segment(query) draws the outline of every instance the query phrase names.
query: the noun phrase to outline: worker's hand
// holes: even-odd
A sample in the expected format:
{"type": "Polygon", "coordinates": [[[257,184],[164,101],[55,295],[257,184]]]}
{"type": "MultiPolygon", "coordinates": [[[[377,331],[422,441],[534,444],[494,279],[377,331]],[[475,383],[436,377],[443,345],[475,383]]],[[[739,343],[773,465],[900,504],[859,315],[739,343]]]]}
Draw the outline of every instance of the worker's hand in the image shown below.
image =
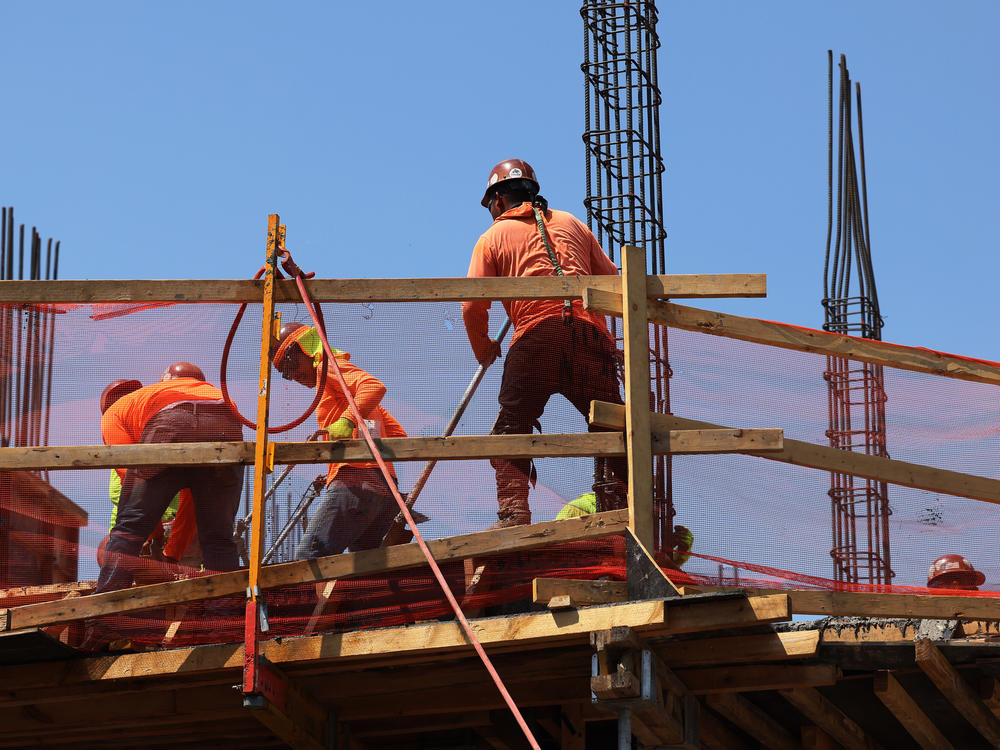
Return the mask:
{"type": "Polygon", "coordinates": [[[332,439],[352,439],[355,427],[355,423],[347,417],[342,417],[326,429],[332,439]]]}
{"type": "Polygon", "coordinates": [[[501,354],[501,349],[500,344],[497,340],[489,339],[489,345],[482,351],[477,353],[477,359],[480,365],[487,369],[501,354]]]}

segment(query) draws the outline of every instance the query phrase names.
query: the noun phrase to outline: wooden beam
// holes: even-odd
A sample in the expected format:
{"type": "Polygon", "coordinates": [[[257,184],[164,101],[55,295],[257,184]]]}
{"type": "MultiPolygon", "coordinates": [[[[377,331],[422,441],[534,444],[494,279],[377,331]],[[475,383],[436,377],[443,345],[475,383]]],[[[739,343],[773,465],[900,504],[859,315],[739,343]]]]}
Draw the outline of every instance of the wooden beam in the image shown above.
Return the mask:
{"type": "Polygon", "coordinates": [[[987,707],[976,690],[969,685],[930,639],[923,638],[915,642],[915,662],[963,717],[995,747],[1000,747],[1000,721],[987,707]]]}
{"type": "Polygon", "coordinates": [[[800,711],[805,717],[847,750],[875,750],[880,747],[861,727],[815,689],[807,687],[780,691],[782,696],[800,711]]]}
{"type": "Polygon", "coordinates": [[[269,668],[277,678],[285,681],[280,704],[275,704],[265,700],[261,707],[250,710],[250,714],[264,725],[278,738],[297,750],[328,750],[328,740],[330,732],[327,710],[288,679],[287,675],[269,665],[269,668]]]}
{"type": "MultiPolygon", "coordinates": [[[[9,630],[65,622],[96,616],[244,593],[248,579],[246,569],[233,572],[139,587],[81,597],[21,606],[10,609],[9,630]]],[[[468,534],[431,541],[428,545],[435,559],[439,561],[509,552],[621,533],[625,529],[626,512],[610,511],[575,518],[468,534]]],[[[359,576],[425,565],[426,561],[417,545],[406,544],[269,566],[261,569],[260,586],[264,590],[286,585],[359,576]]]]}
{"type": "Polygon", "coordinates": [[[820,630],[805,630],[782,633],[770,633],[680,641],[662,644],[656,651],[670,667],[690,667],[710,665],[778,661],[815,657],[820,641],[820,630]]]}
{"type": "MultiPolygon", "coordinates": [[[[776,452],[747,452],[771,460],[828,471],[839,472],[944,494],[1000,504],[1000,480],[993,479],[834,448],[785,438],[783,450],[776,452]]],[[[590,424],[611,429],[620,429],[624,422],[625,411],[621,405],[595,401],[591,405],[590,424]]],[[[657,431],[676,429],[713,429],[719,425],[654,412],[651,416],[652,428],[657,431]]]]}
{"type": "MultiPolygon", "coordinates": [[[[947,354],[925,349],[854,337],[795,326],[682,306],[671,303],[650,301],[649,318],[651,322],[687,330],[799,351],[830,355],[902,369],[991,384],[1000,384],[1000,367],[997,363],[947,354]]],[[[610,291],[594,289],[584,291],[583,302],[586,309],[604,314],[622,316],[621,295],[610,291]]]]}
{"type": "MultiPolygon", "coordinates": [[[[880,617],[936,619],[971,619],[987,621],[1000,621],[1000,598],[996,597],[951,595],[897,594],[755,588],[739,588],[752,595],[785,594],[790,597],[792,612],[801,615],[880,617]]],[[[699,586],[688,586],[689,592],[708,592],[731,591],[733,587],[699,586]]]]}
{"type": "Polygon", "coordinates": [[[695,669],[679,669],[675,671],[691,692],[697,695],[754,691],[783,690],[790,688],[811,688],[815,686],[826,686],[835,684],[841,675],[837,666],[826,664],[808,665],[738,666],[695,669]]]}
{"type": "Polygon", "coordinates": [[[800,744],[783,726],[764,711],[738,693],[710,694],[704,699],[710,708],[771,750],[800,750],[800,744]]]}
{"type": "Polygon", "coordinates": [[[700,738],[703,745],[709,750],[751,750],[750,746],[722,720],[708,708],[702,706],[699,717],[700,725],[700,738]]]}
{"type": "MultiPolygon", "coordinates": [[[[471,621],[481,642],[493,649],[522,647],[526,644],[563,645],[586,643],[591,632],[626,626],[650,638],[727,628],[753,627],[790,618],[787,596],[750,597],[732,596],[723,598],[679,598],[588,607],[568,612],[545,612],[497,618],[478,619],[471,621]]],[[[55,689],[88,691],[106,681],[141,680],[176,675],[188,683],[199,675],[236,674],[243,665],[243,644],[217,644],[167,650],[76,659],[67,663],[0,666],[0,705],[23,702],[55,689]]],[[[364,666],[383,662],[388,654],[394,667],[416,663],[448,653],[468,651],[468,640],[455,622],[435,622],[396,627],[263,641],[260,652],[271,663],[289,667],[306,664],[317,667],[340,663],[364,666]]]]}
{"type": "Polygon", "coordinates": [[[626,601],[627,595],[625,581],[581,580],[546,578],[535,578],[532,585],[533,603],[547,605],[556,597],[567,597],[571,607],[626,601]]]}
{"type": "Polygon", "coordinates": [[[653,471],[650,420],[650,362],[649,325],[646,313],[647,299],[643,292],[646,285],[645,253],[641,248],[625,245],[622,249],[622,295],[625,301],[623,315],[624,377],[625,385],[624,428],[627,447],[629,528],[642,545],[648,549],[654,549],[652,491],[652,475],[653,471]]]}
{"type": "MultiPolygon", "coordinates": [[[[510,278],[338,279],[312,279],[305,282],[311,298],[318,302],[362,302],[457,301],[472,300],[581,298],[586,287],[620,293],[621,283],[619,276],[580,276],[550,277],[533,276],[510,278]]],[[[0,303],[189,302],[261,302],[264,281],[242,280],[88,280],[0,281],[0,303]]],[[[651,275],[646,292],[653,298],[766,297],[766,276],[761,274],[651,275]]],[[[293,280],[287,279],[275,282],[275,299],[280,302],[298,302],[301,298],[293,280]]]]}
{"type": "Polygon", "coordinates": [[[920,746],[924,750],[954,750],[951,744],[898,681],[891,671],[885,670],[877,670],[874,675],[873,688],[876,695],[920,746]]]}
{"type": "MultiPolygon", "coordinates": [[[[533,457],[573,457],[597,455],[626,455],[625,440],[619,432],[592,433],[386,438],[375,440],[381,454],[389,461],[461,460],[533,457]]],[[[220,465],[253,463],[255,442],[162,443],[110,446],[10,447],[0,449],[0,471],[16,469],[35,470],[49,469],[124,468],[154,464],[173,465],[220,465]]],[[[715,430],[670,430],[654,434],[652,440],[654,454],[731,453],[753,451],[781,451],[782,431],[774,429],[735,430],[726,428],[715,430]]],[[[346,440],[334,442],[287,442],[274,444],[274,464],[300,464],[371,461],[372,454],[364,440],[346,440]]]]}
{"type": "Polygon", "coordinates": [[[828,735],[819,728],[813,725],[808,725],[800,727],[801,736],[802,750],[843,750],[843,748],[828,735]]]}

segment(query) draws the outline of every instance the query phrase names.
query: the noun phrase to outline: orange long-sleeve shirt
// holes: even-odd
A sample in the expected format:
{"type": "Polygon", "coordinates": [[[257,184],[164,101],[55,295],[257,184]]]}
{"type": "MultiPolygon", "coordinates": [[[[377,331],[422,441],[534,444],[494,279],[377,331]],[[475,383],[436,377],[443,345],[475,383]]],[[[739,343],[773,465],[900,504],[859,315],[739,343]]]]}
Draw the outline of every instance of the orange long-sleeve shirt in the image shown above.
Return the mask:
{"type": "MultiPolygon", "coordinates": [[[[479,239],[474,247],[467,277],[535,276],[553,276],[557,275],[539,232],[531,204],[523,203],[503,213],[479,239]]],[[[565,275],[618,275],[618,269],[601,248],[595,237],[583,223],[567,212],[550,209],[544,212],[544,223],[553,250],[565,275]]],[[[502,302],[515,330],[510,345],[542,320],[562,316],[563,302],[559,300],[513,300],[502,302]]],[[[481,360],[489,347],[488,320],[489,300],[463,302],[462,307],[466,330],[477,359],[481,360]]],[[[588,321],[601,330],[607,330],[604,317],[584,310],[580,299],[572,302],[574,319],[588,321]]]]}
{"type": "Polygon", "coordinates": [[[221,391],[208,383],[191,378],[178,378],[150,384],[122,397],[109,407],[102,417],[101,424],[102,437],[106,445],[139,444],[144,427],[155,414],[175,403],[198,401],[217,401],[221,403],[223,399],[221,391]]]}
{"type": "MultiPolygon", "coordinates": [[[[343,352],[337,355],[337,362],[362,417],[377,422],[378,434],[374,437],[406,437],[406,431],[380,403],[387,389],[380,380],[349,361],[350,355],[343,352]]],[[[331,364],[323,394],[316,408],[317,420],[320,428],[327,428],[342,417],[356,421],[338,381],[333,372],[331,364]]],[[[334,479],[342,467],[347,465],[362,468],[378,467],[375,462],[349,464],[333,463],[328,465],[327,485],[334,479]]],[[[356,426],[352,437],[359,438],[359,431],[356,426]]],[[[395,476],[394,467],[389,462],[388,469],[395,476]]]]}

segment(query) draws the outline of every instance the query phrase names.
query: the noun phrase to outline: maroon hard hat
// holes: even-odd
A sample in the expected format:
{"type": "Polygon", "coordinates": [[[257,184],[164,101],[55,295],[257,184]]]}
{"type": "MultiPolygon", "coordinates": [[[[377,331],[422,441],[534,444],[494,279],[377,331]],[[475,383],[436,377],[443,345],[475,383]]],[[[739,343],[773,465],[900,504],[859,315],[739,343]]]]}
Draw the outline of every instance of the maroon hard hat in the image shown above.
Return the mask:
{"type": "Polygon", "coordinates": [[[161,377],[161,382],[177,378],[193,378],[201,381],[205,381],[205,377],[202,370],[197,366],[189,362],[183,361],[173,363],[166,369],[161,377]]]}
{"type": "Polygon", "coordinates": [[[122,397],[137,390],[143,386],[140,381],[132,379],[120,379],[111,382],[102,392],[100,398],[100,410],[103,415],[109,407],[122,397]]]}
{"type": "Polygon", "coordinates": [[[945,554],[935,560],[929,568],[927,587],[973,589],[984,583],[985,575],[981,572],[976,570],[968,560],[959,554],[945,554]]]}
{"type": "Polygon", "coordinates": [[[536,194],[540,187],[534,171],[530,164],[523,160],[514,158],[502,161],[493,167],[488,180],[488,184],[481,202],[482,207],[488,207],[493,189],[498,183],[508,180],[522,180],[532,185],[536,194]]]}
{"type": "Polygon", "coordinates": [[[274,366],[279,369],[283,357],[289,346],[297,340],[301,330],[308,327],[305,324],[297,322],[286,322],[280,328],[277,337],[271,343],[270,355],[274,366]]]}

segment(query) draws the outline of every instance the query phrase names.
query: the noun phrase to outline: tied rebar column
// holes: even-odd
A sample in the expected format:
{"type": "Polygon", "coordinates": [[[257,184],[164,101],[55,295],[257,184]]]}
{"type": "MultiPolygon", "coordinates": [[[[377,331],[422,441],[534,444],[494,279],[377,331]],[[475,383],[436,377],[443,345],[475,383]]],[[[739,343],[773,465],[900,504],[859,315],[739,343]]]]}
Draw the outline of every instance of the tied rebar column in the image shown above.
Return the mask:
{"type": "MultiPolygon", "coordinates": [[[[824,331],[881,340],[882,324],[871,258],[860,87],[856,85],[858,148],[856,157],[852,115],[852,89],[845,56],[841,55],[837,135],[837,176],[836,209],[833,200],[834,111],[833,106],[833,56],[828,51],[828,227],[824,276],[824,331]]],[[[891,513],[886,483],[831,471],[832,551],[835,580],[851,583],[890,584],[894,575],[890,563],[889,518],[891,513]]],[[[887,458],[883,366],[828,356],[824,378],[828,384],[829,426],[827,434],[831,447],[887,458]]]]}
{"type": "MultiPolygon", "coordinates": [[[[48,444],[53,359],[52,355],[56,306],[52,305],[0,305],[0,443],[4,446],[42,446],[48,444]]],[[[44,244],[41,236],[33,226],[28,241],[27,269],[25,269],[25,225],[21,224],[16,234],[18,239],[15,244],[14,207],[3,207],[0,211],[0,280],[26,279],[37,280],[58,278],[60,243],[49,238],[44,244]]],[[[38,472],[47,477],[48,472],[38,472]]]]}
{"type": "MultiPolygon", "coordinates": [[[[657,53],[660,43],[656,32],[657,10],[653,1],[612,2],[584,1],[581,10],[584,28],[585,127],[583,138],[586,149],[586,206],[588,225],[610,257],[620,263],[615,248],[630,244],[645,249],[649,274],[665,274],[662,174],[664,166],[660,150],[659,107],[661,100],[657,77],[657,53]]],[[[655,455],[653,480],[654,536],[657,550],[672,546],[673,507],[670,457],[655,455]]],[[[670,413],[669,367],[666,326],[652,326],[650,344],[651,409],[661,413],[670,413]]],[[[608,482],[600,461],[595,464],[596,483],[608,482]]],[[[617,336],[617,320],[611,319],[612,333],[617,336]]]]}

